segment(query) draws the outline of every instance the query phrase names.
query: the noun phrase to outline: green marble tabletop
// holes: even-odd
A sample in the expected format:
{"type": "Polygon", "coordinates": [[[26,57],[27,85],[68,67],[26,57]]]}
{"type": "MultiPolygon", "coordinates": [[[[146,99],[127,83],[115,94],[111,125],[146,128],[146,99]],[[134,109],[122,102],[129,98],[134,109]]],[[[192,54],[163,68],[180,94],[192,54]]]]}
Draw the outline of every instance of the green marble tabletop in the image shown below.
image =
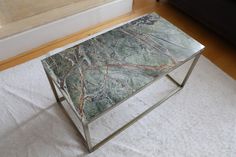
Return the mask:
{"type": "Polygon", "coordinates": [[[66,98],[75,108],[78,112],[81,118],[88,121],[97,116],[109,108],[134,94],[140,89],[171,69],[184,62],[188,59],[202,50],[205,47],[183,32],[172,24],[155,13],[152,13],[139,18],[126,24],[74,46],[46,58],[42,62],[45,69],[63,93],[65,93],[66,98]]]}

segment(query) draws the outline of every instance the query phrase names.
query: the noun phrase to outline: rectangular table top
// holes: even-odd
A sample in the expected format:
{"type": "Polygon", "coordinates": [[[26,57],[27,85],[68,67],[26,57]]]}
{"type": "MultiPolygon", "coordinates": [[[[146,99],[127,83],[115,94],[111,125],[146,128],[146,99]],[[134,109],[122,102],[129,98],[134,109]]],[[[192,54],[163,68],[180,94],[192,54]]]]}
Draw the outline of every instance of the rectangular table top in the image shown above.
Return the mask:
{"type": "Polygon", "coordinates": [[[46,58],[42,61],[44,68],[65,95],[66,99],[73,105],[78,112],[81,119],[90,120],[101,114],[109,108],[117,104],[131,96],[148,84],[169,71],[203,50],[204,46],[199,43],[169,22],[161,17],[157,13],[152,13],[139,18],[124,25],[97,36],[46,58]]]}

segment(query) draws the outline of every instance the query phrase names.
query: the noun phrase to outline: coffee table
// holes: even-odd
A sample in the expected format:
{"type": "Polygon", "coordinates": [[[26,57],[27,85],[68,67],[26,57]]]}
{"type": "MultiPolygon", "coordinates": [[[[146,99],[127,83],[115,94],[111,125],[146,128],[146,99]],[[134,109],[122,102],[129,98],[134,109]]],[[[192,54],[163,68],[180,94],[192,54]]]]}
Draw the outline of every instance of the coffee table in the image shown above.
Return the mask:
{"type": "Polygon", "coordinates": [[[151,13],[143,16],[117,27],[93,37],[80,43],[76,42],[55,51],[43,60],[42,63],[44,68],[53,92],[58,103],[66,100],[67,103],[63,105],[66,111],[78,129],[81,136],[89,151],[93,151],[155,108],[163,102],[183,88],[203,50],[204,46],[196,41],[169,22],[155,13],[151,13]],[[98,118],[103,116],[126,100],[152,83],[162,77],[166,77],[176,85],[176,88],[169,93],[154,105],[144,111],[100,142],[95,145],[91,143],[89,124],[98,118]],[[191,59],[193,60],[189,69],[181,84],[168,74],[191,59]],[[63,97],[58,97],[57,89],[62,93],[63,97]]]}

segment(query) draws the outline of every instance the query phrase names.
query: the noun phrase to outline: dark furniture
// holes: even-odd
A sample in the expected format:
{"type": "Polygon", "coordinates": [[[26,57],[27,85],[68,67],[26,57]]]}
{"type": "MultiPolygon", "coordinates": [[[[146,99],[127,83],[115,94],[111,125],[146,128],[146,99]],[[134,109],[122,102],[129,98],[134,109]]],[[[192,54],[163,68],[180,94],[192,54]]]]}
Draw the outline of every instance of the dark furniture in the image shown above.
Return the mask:
{"type": "Polygon", "coordinates": [[[236,45],[236,1],[234,0],[169,0],[168,2],[172,4],[186,13],[200,22],[204,24],[211,29],[229,41],[236,45]]]}

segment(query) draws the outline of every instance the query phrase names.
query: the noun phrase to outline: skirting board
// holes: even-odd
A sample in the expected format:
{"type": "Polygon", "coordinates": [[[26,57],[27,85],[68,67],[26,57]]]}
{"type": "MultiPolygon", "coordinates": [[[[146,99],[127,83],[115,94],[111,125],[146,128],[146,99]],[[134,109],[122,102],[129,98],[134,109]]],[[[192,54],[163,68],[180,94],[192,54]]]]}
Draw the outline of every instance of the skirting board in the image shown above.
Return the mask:
{"type": "Polygon", "coordinates": [[[0,41],[0,62],[35,48],[47,43],[80,31],[87,28],[105,21],[122,15],[131,11],[132,7],[133,0],[117,0],[91,9],[90,9],[68,17],[36,28],[20,33],[10,37],[5,38],[0,41]]]}

